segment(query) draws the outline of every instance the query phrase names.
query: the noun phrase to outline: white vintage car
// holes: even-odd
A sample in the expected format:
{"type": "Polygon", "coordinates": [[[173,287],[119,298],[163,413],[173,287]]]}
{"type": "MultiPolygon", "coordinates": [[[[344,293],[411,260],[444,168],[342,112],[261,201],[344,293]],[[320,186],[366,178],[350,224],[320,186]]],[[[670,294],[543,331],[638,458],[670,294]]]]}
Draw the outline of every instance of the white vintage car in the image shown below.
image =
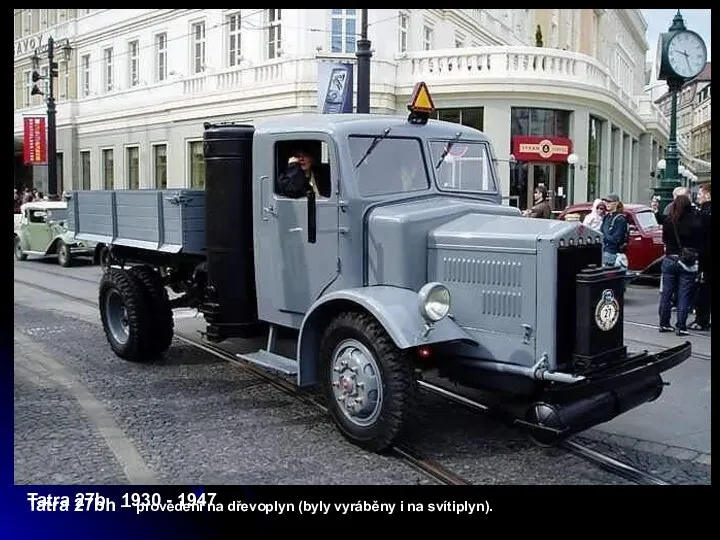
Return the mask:
{"type": "Polygon", "coordinates": [[[67,223],[67,203],[59,201],[37,201],[21,205],[20,214],[14,214],[14,247],[15,257],[19,260],[25,260],[30,255],[45,257],[56,256],[59,264],[65,267],[71,266],[75,257],[81,256],[92,257],[94,262],[99,262],[103,259],[104,247],[95,243],[76,240],[73,231],[68,230],[67,223]]]}

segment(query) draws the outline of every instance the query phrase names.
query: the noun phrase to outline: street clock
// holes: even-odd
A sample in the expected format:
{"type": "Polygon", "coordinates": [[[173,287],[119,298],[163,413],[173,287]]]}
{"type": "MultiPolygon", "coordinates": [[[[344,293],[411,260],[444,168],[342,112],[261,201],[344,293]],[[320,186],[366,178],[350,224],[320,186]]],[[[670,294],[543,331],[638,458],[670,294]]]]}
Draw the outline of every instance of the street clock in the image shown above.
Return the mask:
{"type": "Polygon", "coordinates": [[[685,81],[696,77],[705,67],[707,60],[707,50],[705,42],[700,35],[685,28],[684,23],[678,12],[669,32],[661,34],[658,41],[657,56],[656,60],[659,80],[668,80],[685,81]]]}

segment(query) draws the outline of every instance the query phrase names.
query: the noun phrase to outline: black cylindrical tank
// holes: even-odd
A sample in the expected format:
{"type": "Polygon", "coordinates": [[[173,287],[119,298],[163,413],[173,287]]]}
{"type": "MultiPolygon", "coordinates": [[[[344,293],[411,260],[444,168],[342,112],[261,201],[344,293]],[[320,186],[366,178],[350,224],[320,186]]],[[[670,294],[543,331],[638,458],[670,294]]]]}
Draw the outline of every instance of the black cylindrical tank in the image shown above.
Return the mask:
{"type": "Polygon", "coordinates": [[[205,123],[204,140],[204,151],[206,179],[206,196],[205,219],[209,302],[214,304],[207,321],[222,338],[242,334],[241,327],[255,323],[257,319],[257,309],[254,264],[252,200],[252,148],[254,128],[250,125],[226,124],[211,125],[205,123]]]}

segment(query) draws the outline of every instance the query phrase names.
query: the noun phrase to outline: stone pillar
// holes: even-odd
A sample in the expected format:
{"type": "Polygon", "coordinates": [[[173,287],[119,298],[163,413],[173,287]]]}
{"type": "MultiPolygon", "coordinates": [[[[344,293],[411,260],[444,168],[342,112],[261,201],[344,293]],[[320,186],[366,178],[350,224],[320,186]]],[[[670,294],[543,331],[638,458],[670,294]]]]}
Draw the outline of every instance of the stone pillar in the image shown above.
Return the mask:
{"type": "Polygon", "coordinates": [[[511,147],[511,107],[509,103],[504,101],[495,102],[491,101],[484,107],[484,132],[492,141],[498,162],[497,166],[500,179],[501,196],[508,197],[510,193],[510,175],[509,158],[511,147]]]}

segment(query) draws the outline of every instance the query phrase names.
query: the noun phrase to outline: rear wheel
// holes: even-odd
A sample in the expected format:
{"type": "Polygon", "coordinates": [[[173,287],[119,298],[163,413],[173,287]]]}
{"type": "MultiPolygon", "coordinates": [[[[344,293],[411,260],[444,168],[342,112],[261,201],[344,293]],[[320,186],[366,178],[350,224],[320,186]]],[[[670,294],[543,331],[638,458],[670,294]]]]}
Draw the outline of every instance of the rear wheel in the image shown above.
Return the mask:
{"type": "Polygon", "coordinates": [[[115,354],[124,359],[132,361],[143,361],[149,359],[153,337],[152,315],[148,308],[147,298],[140,283],[128,271],[117,269],[111,269],[101,278],[99,293],[99,305],[102,323],[108,341],[115,354]]]}
{"type": "Polygon", "coordinates": [[[142,284],[148,306],[152,315],[152,341],[150,345],[150,351],[159,354],[164,353],[171,344],[174,332],[174,321],[167,291],[162,278],[159,273],[147,266],[134,266],[129,271],[133,277],[142,284]]]}
{"type": "Polygon", "coordinates": [[[337,316],[328,327],[321,341],[320,354],[321,382],[330,412],[341,433],[354,444],[374,452],[382,452],[392,446],[399,437],[413,406],[414,390],[414,377],[409,359],[405,352],[397,348],[383,327],[372,317],[362,313],[346,312],[337,316]]]}
{"type": "Polygon", "coordinates": [[[63,267],[70,267],[72,264],[72,255],[69,247],[66,243],[62,241],[58,241],[57,250],[57,256],[59,265],[63,267]]]}
{"type": "Polygon", "coordinates": [[[27,254],[25,254],[22,248],[21,240],[18,236],[14,236],[14,250],[15,258],[20,261],[23,261],[27,259],[27,254]]]}

